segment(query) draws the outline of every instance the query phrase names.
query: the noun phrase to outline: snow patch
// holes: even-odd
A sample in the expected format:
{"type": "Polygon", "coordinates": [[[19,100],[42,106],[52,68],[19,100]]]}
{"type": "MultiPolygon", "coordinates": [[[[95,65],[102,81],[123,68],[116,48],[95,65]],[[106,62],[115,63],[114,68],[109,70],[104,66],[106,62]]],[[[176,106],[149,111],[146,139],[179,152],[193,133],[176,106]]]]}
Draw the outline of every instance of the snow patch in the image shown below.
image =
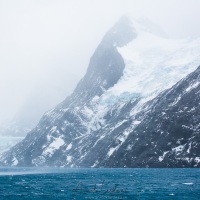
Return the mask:
{"type": "Polygon", "coordinates": [[[198,87],[198,86],[200,83],[200,82],[197,82],[193,84],[188,87],[185,91],[188,92],[197,87],[198,87]]]}
{"type": "Polygon", "coordinates": [[[180,95],[178,98],[176,98],[174,102],[169,105],[170,106],[174,106],[175,105],[180,101],[181,97],[180,95]]]}
{"type": "Polygon", "coordinates": [[[197,163],[193,166],[196,167],[197,167],[200,162],[200,157],[197,157],[193,160],[197,163]]]}
{"type": "Polygon", "coordinates": [[[190,141],[189,146],[187,150],[187,153],[190,153],[192,144],[192,141],[191,143],[190,141]]]}
{"type": "Polygon", "coordinates": [[[173,151],[178,155],[182,152],[185,146],[186,145],[180,145],[174,148],[172,148],[172,152],[173,151]]]}
{"type": "Polygon", "coordinates": [[[13,162],[12,166],[15,166],[19,163],[16,157],[14,157],[12,161],[13,162]]]}
{"type": "Polygon", "coordinates": [[[133,121],[134,126],[135,125],[138,125],[142,122],[140,121],[133,121]]]}
{"type": "Polygon", "coordinates": [[[48,145],[48,148],[47,146],[45,150],[44,150],[42,155],[47,156],[52,156],[56,150],[57,150],[62,146],[65,144],[65,143],[61,136],[57,138],[54,138],[54,141],[48,145]]]}
{"type": "Polygon", "coordinates": [[[99,161],[98,160],[96,161],[95,162],[91,167],[92,168],[96,167],[98,165],[99,161]]]}
{"type": "Polygon", "coordinates": [[[116,148],[111,147],[108,152],[107,155],[109,157],[113,154],[116,149],[116,148]]]}
{"type": "Polygon", "coordinates": [[[167,152],[164,152],[162,156],[159,156],[159,161],[162,162],[164,160],[165,156],[169,151],[165,151],[167,152]]]}
{"type": "Polygon", "coordinates": [[[101,137],[97,140],[93,146],[94,148],[97,144],[97,143],[105,137],[105,135],[101,135],[103,136],[99,136],[101,137]]]}
{"type": "Polygon", "coordinates": [[[53,126],[50,131],[51,133],[57,130],[57,126],[53,126]]]}
{"type": "Polygon", "coordinates": [[[67,156],[67,159],[66,159],[68,163],[72,162],[72,156],[67,156]]]}
{"type": "Polygon", "coordinates": [[[32,160],[32,164],[34,164],[36,166],[43,166],[46,161],[46,160],[44,156],[38,156],[38,157],[32,160]]]}
{"type": "Polygon", "coordinates": [[[70,150],[72,147],[72,143],[71,143],[67,146],[66,150],[70,150]]]}

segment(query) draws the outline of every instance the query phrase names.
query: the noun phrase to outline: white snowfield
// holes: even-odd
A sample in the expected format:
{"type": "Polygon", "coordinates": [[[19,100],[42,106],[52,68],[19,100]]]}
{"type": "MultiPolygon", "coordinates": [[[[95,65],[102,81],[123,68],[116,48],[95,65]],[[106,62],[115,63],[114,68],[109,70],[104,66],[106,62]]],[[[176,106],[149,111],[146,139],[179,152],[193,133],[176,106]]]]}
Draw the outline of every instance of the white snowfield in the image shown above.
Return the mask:
{"type": "Polygon", "coordinates": [[[137,35],[137,37],[130,43],[122,48],[118,48],[118,50],[124,59],[125,63],[125,67],[123,75],[116,85],[108,90],[103,96],[102,99],[106,100],[106,99],[115,97],[116,101],[123,99],[131,98],[135,96],[146,97],[150,97],[152,98],[162,91],[171,87],[177,82],[188,74],[195,70],[198,66],[200,62],[200,38],[191,40],[187,39],[183,40],[179,40],[171,39],[164,37],[160,36],[159,33],[154,33],[150,31],[147,27],[144,27],[137,22],[133,20],[133,26],[137,35]]]}
{"type": "MultiPolygon", "coordinates": [[[[146,26],[149,24],[140,24],[137,20],[132,20],[132,26],[133,30],[138,36],[127,45],[117,49],[124,59],[125,65],[123,75],[115,85],[106,91],[102,96],[93,98],[92,107],[96,107],[96,111],[92,114],[91,111],[89,116],[92,120],[89,126],[90,130],[97,129],[96,124],[100,119],[103,123],[103,117],[108,111],[117,106],[119,110],[126,102],[134,99],[141,98],[137,105],[131,112],[130,115],[133,116],[140,111],[143,105],[148,101],[156,97],[161,92],[171,87],[179,81],[197,68],[200,63],[200,38],[192,39],[183,39],[179,40],[175,39],[170,39],[159,32],[154,32],[155,29],[151,30],[151,26],[146,26]]],[[[88,107],[83,110],[83,113],[87,113],[88,107]]]]}

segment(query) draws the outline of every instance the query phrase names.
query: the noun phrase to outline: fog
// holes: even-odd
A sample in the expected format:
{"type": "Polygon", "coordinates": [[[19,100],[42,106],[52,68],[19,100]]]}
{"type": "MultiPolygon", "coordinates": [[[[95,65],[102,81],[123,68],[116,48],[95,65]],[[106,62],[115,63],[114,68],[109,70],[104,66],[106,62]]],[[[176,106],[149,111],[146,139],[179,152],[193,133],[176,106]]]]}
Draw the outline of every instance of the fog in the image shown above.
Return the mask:
{"type": "Polygon", "coordinates": [[[196,37],[200,36],[200,27],[198,21],[200,17],[200,0],[106,0],[13,0],[0,0],[0,92],[1,96],[0,101],[0,123],[7,119],[7,121],[20,113],[27,117],[28,114],[33,115],[34,110],[36,118],[46,110],[54,106],[68,96],[73,90],[78,82],[86,71],[91,56],[99,43],[106,32],[123,14],[128,13],[137,18],[144,16],[160,26],[169,36],[173,38],[196,37]]]}

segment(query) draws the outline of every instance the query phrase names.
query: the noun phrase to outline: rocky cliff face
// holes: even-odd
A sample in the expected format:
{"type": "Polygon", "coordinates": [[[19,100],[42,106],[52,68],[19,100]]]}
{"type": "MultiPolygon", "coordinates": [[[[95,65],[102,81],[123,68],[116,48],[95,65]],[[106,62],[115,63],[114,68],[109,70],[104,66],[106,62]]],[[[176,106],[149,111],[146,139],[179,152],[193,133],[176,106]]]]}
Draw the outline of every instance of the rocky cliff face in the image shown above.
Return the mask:
{"type": "Polygon", "coordinates": [[[79,83],[73,93],[55,108],[45,114],[35,128],[29,132],[26,138],[10,150],[1,155],[0,159],[1,165],[22,166],[52,166],[75,167],[199,167],[200,163],[199,150],[199,81],[199,68],[195,71],[200,60],[200,41],[175,41],[161,37],[159,33],[153,31],[148,27],[124,16],[119,21],[105,36],[91,58],[87,73],[79,83]]]}

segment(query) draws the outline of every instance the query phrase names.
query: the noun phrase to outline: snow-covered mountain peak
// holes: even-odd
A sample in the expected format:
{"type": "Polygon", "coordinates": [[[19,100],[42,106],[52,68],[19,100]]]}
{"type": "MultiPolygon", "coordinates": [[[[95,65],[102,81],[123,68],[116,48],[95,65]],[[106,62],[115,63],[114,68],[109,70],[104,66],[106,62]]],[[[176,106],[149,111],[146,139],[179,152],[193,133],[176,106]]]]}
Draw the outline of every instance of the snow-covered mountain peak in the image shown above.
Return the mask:
{"type": "MultiPolygon", "coordinates": [[[[130,42],[123,46],[118,45],[117,50],[123,58],[125,65],[122,76],[119,79],[113,86],[104,91],[102,95],[94,96],[93,101],[92,100],[89,106],[95,108],[90,116],[91,120],[88,130],[88,133],[96,127],[102,127],[97,125],[100,120],[103,126],[105,117],[110,110],[121,109],[123,105],[130,101],[132,102],[137,101],[137,106],[135,106],[130,115],[133,116],[141,110],[147,101],[151,100],[157,96],[161,92],[171,87],[184,77],[196,69],[200,62],[200,39],[192,40],[184,40],[170,39],[159,34],[151,28],[150,24],[147,19],[138,20],[125,16],[123,16],[117,24],[112,31],[117,28],[121,27],[124,22],[129,26],[134,34],[134,36],[130,42]]],[[[83,113],[89,111],[87,106],[83,111],[83,113]]]]}
{"type": "Polygon", "coordinates": [[[117,49],[124,59],[125,63],[125,68],[123,72],[123,75],[117,83],[104,94],[104,98],[113,98],[113,96],[117,96],[117,101],[125,95],[130,98],[136,96],[146,97],[152,95],[152,98],[160,92],[168,88],[169,88],[182,78],[191,72],[195,70],[198,65],[200,61],[200,44],[199,40],[192,41],[168,39],[166,38],[160,37],[149,32],[141,31],[140,34],[137,34],[137,38],[133,39],[130,43],[123,47],[117,49]]]}
{"type": "Polygon", "coordinates": [[[122,75],[116,84],[107,90],[100,96],[95,96],[94,100],[91,103],[92,107],[96,107],[96,111],[92,114],[92,122],[89,127],[94,127],[97,121],[103,120],[109,110],[120,109],[125,104],[130,101],[137,101],[137,106],[135,106],[130,115],[133,116],[141,110],[147,101],[151,100],[157,96],[161,92],[171,87],[184,77],[196,69],[200,62],[200,39],[192,40],[181,40],[171,39],[155,34],[146,27],[145,28],[145,23],[142,24],[132,19],[132,30],[135,29],[136,36],[129,43],[122,47],[118,47],[117,50],[121,55],[125,63],[125,67],[122,75]]]}

